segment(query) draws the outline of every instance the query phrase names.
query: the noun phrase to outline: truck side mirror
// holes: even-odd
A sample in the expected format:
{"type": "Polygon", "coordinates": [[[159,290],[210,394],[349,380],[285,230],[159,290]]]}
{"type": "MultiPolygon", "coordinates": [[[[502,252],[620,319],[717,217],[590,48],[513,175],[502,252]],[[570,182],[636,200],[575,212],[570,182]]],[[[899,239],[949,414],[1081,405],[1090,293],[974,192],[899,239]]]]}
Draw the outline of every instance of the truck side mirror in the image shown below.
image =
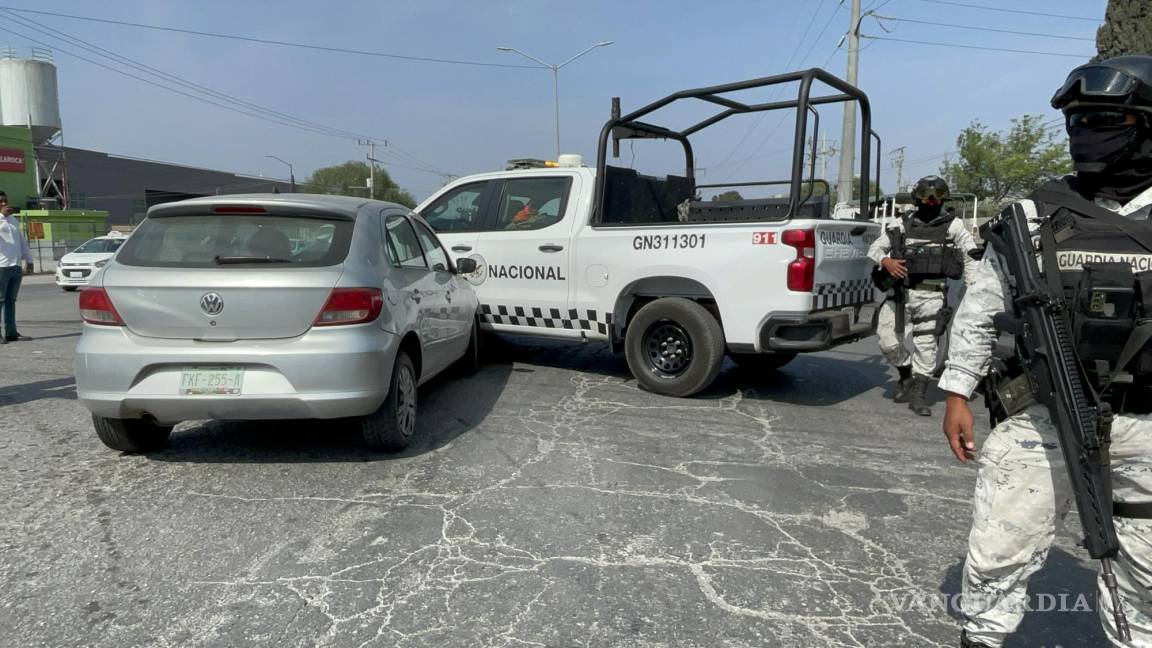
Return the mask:
{"type": "Polygon", "coordinates": [[[478,265],[477,261],[471,258],[458,258],[455,263],[457,274],[472,274],[478,269],[478,265]]]}

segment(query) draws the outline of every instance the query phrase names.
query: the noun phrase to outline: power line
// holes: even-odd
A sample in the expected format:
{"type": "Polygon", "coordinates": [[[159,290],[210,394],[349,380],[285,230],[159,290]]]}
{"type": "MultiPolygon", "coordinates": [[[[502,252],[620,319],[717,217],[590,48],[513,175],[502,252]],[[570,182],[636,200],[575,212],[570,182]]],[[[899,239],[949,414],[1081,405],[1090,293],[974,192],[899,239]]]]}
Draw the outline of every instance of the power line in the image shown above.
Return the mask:
{"type": "MultiPolygon", "coordinates": [[[[726,177],[731,177],[741,171],[745,163],[751,160],[763,156],[757,156],[757,154],[775,134],[781,128],[788,116],[786,112],[775,125],[752,151],[752,155],[739,161],[735,168],[726,177]]],[[[804,56],[800,61],[799,67],[803,68],[804,65],[808,60],[815,46],[824,35],[835,20],[842,8],[842,4],[838,4],[833,11],[821,30],[807,50],[804,56]]],[[[760,125],[758,121],[746,134],[745,138],[751,134],[752,130],[760,125]]],[[[762,119],[767,117],[767,113],[762,113],[762,119]]],[[[833,54],[840,49],[838,44],[833,54]]],[[[802,40],[796,50],[802,45],[802,40]]],[[[782,88],[773,98],[774,100],[782,88]]],[[[731,153],[725,161],[733,155],[731,153]]],[[[831,55],[828,60],[830,61],[832,57],[831,55]]],[[[826,61],[823,67],[827,65],[826,61]]],[[[735,154],[735,148],[732,153],[735,154]]]]}
{"type": "Polygon", "coordinates": [[[1021,31],[954,24],[876,15],[874,15],[877,19],[920,24],[971,30],[1029,36],[1071,40],[1096,42],[1094,38],[1074,36],[1021,31]]]}
{"type": "Polygon", "coordinates": [[[926,41],[875,36],[861,35],[860,37],[865,39],[940,46],[978,50],[1053,56],[1076,58],[1084,60],[1091,58],[1091,55],[1050,52],[1029,50],[989,47],[958,44],[933,41],[926,41]]]}
{"type": "MultiPolygon", "coordinates": [[[[789,70],[796,56],[799,52],[817,17],[825,4],[826,0],[820,0],[797,44],[784,67],[785,71],[789,70]]],[[[752,134],[763,122],[768,113],[761,113],[749,127],[736,145],[721,162],[713,167],[721,167],[726,165],[752,134]]],[[[776,88],[770,98],[770,100],[775,100],[780,90],[776,88]]]]}
{"type": "MultiPolygon", "coordinates": [[[[59,47],[48,44],[12,30],[0,28],[5,31],[41,45],[55,49],[66,55],[159,88],[221,108],[280,125],[318,134],[344,139],[357,139],[357,134],[306,120],[255,104],[189,81],[121,55],[32,20],[9,16],[23,26],[43,35],[69,44],[83,50],[128,66],[143,73],[152,75],[186,88],[192,92],[186,92],[96,61],[59,47]],[[61,36],[53,35],[33,26],[38,25],[61,36]],[[231,102],[240,106],[225,104],[220,101],[231,102]],[[200,95],[208,95],[211,99],[200,95]]],[[[444,174],[412,154],[403,151],[413,163],[424,167],[407,166],[403,167],[443,176],[444,174]]],[[[396,157],[401,161],[407,161],[395,153],[389,152],[392,157],[396,157]]]]}
{"type": "Polygon", "coordinates": [[[299,48],[339,53],[403,60],[482,67],[532,69],[538,69],[538,66],[471,61],[396,54],[320,45],[276,40],[195,30],[173,27],[147,24],[38,10],[1,6],[0,9],[22,13],[27,13],[144,29],[180,33],[205,37],[243,41],[276,46],[299,48]]]}
{"type": "Polygon", "coordinates": [[[1058,14],[1054,14],[1043,12],[1013,9],[983,5],[965,3],[948,0],[916,0],[914,1],[942,5],[947,5],[1001,12],[1019,14],[1076,20],[1098,23],[1103,21],[1098,18],[1093,18],[1058,14]]]}

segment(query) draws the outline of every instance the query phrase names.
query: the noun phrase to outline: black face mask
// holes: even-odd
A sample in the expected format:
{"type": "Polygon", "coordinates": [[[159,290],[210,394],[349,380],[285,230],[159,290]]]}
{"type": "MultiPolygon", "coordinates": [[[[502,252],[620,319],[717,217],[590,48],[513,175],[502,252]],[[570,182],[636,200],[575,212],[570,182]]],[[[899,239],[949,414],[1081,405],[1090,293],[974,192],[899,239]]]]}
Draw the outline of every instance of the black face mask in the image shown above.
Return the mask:
{"type": "Polygon", "coordinates": [[[1074,167],[1084,189],[1092,194],[1088,198],[1099,196],[1125,203],[1152,186],[1152,132],[1143,125],[1069,129],[1069,145],[1074,167]]]}
{"type": "Polygon", "coordinates": [[[920,203],[914,215],[920,220],[926,223],[929,223],[936,219],[942,214],[943,204],[929,205],[924,203],[920,203]]]}

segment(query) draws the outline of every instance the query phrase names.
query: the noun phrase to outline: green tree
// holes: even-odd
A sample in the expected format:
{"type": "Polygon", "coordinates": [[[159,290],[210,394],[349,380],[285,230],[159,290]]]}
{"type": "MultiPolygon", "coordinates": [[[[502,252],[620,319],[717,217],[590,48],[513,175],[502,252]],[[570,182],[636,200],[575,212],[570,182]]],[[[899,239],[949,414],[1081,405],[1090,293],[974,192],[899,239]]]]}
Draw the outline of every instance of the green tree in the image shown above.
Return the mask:
{"type": "Polygon", "coordinates": [[[939,173],[946,178],[953,192],[972,193],[996,207],[1007,201],[1023,198],[1047,180],[1067,174],[1071,169],[1071,160],[1059,129],[1045,129],[1042,115],[1026,115],[1013,121],[1009,130],[1002,132],[993,132],[977,120],[961,132],[957,140],[958,157],[955,162],[946,160],[939,173]]]}
{"type": "MultiPolygon", "coordinates": [[[[340,165],[317,169],[304,183],[307,192],[313,193],[364,197],[368,195],[367,183],[372,171],[367,163],[358,161],[349,161],[340,165]]],[[[417,205],[414,197],[408,192],[400,188],[392,179],[386,170],[377,165],[375,169],[375,182],[371,198],[398,203],[411,208],[417,205]]]]}
{"type": "Polygon", "coordinates": [[[1098,55],[1096,60],[1127,54],[1152,54],[1152,4],[1145,0],[1110,0],[1106,11],[1105,22],[1097,31],[1097,45],[1098,55]]]}
{"type": "Polygon", "coordinates": [[[743,196],[736,190],[729,190],[715,195],[710,199],[713,201],[734,201],[743,200],[743,196]]]}

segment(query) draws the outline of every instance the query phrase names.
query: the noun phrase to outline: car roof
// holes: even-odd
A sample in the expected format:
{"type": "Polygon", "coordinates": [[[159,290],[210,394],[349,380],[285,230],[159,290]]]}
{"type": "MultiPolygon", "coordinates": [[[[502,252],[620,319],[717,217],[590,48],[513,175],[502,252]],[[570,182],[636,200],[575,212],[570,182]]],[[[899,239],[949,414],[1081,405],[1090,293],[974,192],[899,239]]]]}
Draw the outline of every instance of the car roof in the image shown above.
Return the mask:
{"type": "Polygon", "coordinates": [[[411,210],[401,204],[358,197],[317,194],[283,194],[264,193],[260,194],[233,194],[201,197],[155,205],[149,211],[149,215],[172,210],[182,211],[190,207],[228,205],[279,207],[293,209],[316,209],[355,217],[363,207],[375,204],[382,208],[392,207],[407,211],[411,210]]]}

